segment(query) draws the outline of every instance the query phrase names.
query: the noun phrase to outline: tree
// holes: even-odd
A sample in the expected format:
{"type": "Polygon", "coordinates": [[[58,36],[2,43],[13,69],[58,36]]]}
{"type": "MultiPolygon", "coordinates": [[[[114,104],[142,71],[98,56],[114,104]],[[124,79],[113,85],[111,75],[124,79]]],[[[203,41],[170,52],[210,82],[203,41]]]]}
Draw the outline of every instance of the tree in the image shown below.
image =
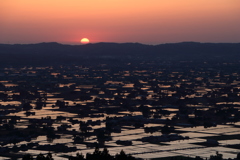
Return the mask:
{"type": "Polygon", "coordinates": [[[210,156],[210,160],[223,160],[223,155],[218,153],[217,151],[216,154],[217,155],[212,155],[210,156]]]}
{"type": "Polygon", "coordinates": [[[48,160],[53,160],[52,155],[51,153],[48,153],[45,159],[48,160]]]}
{"type": "Polygon", "coordinates": [[[114,158],[109,154],[109,150],[108,152],[107,148],[104,148],[102,152],[101,153],[101,159],[107,160],[111,160],[114,158]]]}
{"type": "Polygon", "coordinates": [[[120,153],[121,154],[116,154],[115,157],[116,160],[136,160],[136,158],[135,158],[130,155],[126,155],[124,151],[122,149],[120,153]]]}
{"type": "Polygon", "coordinates": [[[33,159],[32,155],[28,154],[27,154],[23,156],[22,160],[33,160],[33,159]]]}
{"type": "Polygon", "coordinates": [[[195,160],[202,160],[204,159],[199,156],[197,156],[196,155],[195,160]]]}
{"type": "Polygon", "coordinates": [[[82,152],[81,154],[77,153],[76,156],[76,157],[71,156],[70,158],[69,156],[69,160],[85,160],[83,154],[82,156],[82,152]]]}
{"type": "Polygon", "coordinates": [[[235,159],[240,160],[240,152],[239,154],[238,152],[237,157],[237,158],[235,159]]]}
{"type": "Polygon", "coordinates": [[[44,155],[40,153],[41,154],[37,155],[36,160],[46,160],[44,155]]]}

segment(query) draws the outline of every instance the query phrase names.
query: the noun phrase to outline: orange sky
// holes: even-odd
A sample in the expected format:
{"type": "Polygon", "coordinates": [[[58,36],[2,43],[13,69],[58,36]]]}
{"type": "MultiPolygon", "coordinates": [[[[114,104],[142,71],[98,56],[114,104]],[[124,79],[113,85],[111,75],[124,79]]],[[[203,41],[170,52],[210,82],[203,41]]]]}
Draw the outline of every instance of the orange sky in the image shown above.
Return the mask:
{"type": "Polygon", "coordinates": [[[0,43],[25,43],[56,42],[68,44],[79,44],[81,38],[85,37],[89,38],[92,43],[101,42],[138,42],[148,44],[156,44],[174,42],[190,41],[209,42],[240,42],[240,0],[147,0],[55,0],[2,0],[0,3],[0,43]]]}

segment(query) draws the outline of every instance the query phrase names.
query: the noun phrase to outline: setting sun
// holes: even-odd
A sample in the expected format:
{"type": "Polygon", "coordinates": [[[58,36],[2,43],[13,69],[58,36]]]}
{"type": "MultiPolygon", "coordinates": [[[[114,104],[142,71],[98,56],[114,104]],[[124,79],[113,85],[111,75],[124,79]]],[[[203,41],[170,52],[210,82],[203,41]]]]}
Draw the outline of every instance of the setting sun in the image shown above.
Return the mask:
{"type": "Polygon", "coordinates": [[[90,42],[88,38],[82,38],[81,41],[82,44],[88,44],[90,42]]]}

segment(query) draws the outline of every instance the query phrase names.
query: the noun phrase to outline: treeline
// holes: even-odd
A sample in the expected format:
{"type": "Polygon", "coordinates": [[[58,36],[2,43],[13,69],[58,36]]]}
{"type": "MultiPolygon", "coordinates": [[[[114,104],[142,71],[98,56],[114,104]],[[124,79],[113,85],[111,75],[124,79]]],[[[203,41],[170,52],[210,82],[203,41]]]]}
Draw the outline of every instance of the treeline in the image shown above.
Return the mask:
{"type": "MultiPolygon", "coordinates": [[[[119,154],[118,152],[115,156],[110,155],[108,150],[105,148],[101,151],[100,152],[99,148],[95,148],[95,150],[92,154],[88,152],[84,158],[84,155],[82,154],[77,153],[76,156],[70,156],[69,155],[68,160],[136,160],[139,158],[135,158],[130,155],[124,154],[126,153],[122,150],[119,154]]],[[[36,158],[29,154],[27,154],[23,156],[22,160],[54,160],[51,153],[48,153],[48,154],[44,156],[44,155],[40,153],[40,154],[36,156],[36,158]]],[[[212,155],[208,158],[205,159],[207,160],[225,160],[223,157],[223,155],[216,152],[216,155],[212,155]]],[[[196,158],[184,157],[180,157],[180,160],[206,160],[198,156],[194,157],[196,158]]],[[[228,160],[240,160],[240,153],[238,153],[236,157],[237,158],[230,159],[232,158],[228,158],[228,160]]],[[[175,160],[179,160],[179,157],[171,157],[166,159],[175,160]]]]}
{"type": "MultiPolygon", "coordinates": [[[[109,149],[105,148],[101,151],[100,152],[99,148],[95,148],[95,151],[92,153],[87,153],[85,157],[83,154],[81,154],[77,153],[76,156],[70,156],[69,155],[68,160],[138,160],[130,155],[124,154],[126,153],[122,150],[119,154],[118,152],[115,156],[110,155],[108,150],[109,149]]],[[[22,159],[23,160],[54,160],[51,153],[49,153],[46,155],[44,155],[40,153],[40,154],[36,156],[36,158],[29,154],[24,155],[22,159]]]]}

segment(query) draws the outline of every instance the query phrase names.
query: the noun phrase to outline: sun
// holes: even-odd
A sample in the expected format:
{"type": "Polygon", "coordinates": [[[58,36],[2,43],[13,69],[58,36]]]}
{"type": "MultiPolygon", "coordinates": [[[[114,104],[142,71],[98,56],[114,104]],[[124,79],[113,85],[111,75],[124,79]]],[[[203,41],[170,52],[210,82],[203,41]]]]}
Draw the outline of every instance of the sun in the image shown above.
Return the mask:
{"type": "Polygon", "coordinates": [[[88,38],[82,38],[81,41],[82,44],[88,44],[90,42],[88,38]]]}

